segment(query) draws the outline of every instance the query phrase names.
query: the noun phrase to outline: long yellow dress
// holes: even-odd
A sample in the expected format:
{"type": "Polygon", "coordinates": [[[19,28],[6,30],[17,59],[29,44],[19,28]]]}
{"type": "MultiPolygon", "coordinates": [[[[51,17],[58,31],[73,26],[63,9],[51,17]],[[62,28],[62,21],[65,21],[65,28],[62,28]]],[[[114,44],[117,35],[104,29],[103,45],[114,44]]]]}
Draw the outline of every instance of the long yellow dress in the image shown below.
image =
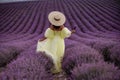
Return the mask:
{"type": "Polygon", "coordinates": [[[64,55],[65,46],[64,42],[64,38],[69,37],[71,35],[71,31],[67,28],[65,27],[60,31],[53,31],[53,30],[49,28],[45,31],[45,35],[44,36],[48,39],[46,39],[43,41],[38,41],[37,48],[37,52],[45,52],[46,55],[51,57],[53,61],[55,70],[55,73],[60,72],[62,70],[61,67],[61,61],[64,55]]]}

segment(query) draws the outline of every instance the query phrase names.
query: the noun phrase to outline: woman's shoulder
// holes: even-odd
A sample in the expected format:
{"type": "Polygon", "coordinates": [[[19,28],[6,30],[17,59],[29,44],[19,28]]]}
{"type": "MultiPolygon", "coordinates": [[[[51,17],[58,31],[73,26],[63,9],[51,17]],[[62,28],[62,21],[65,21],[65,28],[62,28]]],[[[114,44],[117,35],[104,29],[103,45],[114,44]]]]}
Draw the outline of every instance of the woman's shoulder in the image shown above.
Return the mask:
{"type": "Polygon", "coordinates": [[[52,31],[52,29],[50,28],[48,28],[45,30],[52,31]]]}
{"type": "Polygon", "coordinates": [[[67,29],[69,28],[65,27],[61,30],[69,30],[67,29]]]}

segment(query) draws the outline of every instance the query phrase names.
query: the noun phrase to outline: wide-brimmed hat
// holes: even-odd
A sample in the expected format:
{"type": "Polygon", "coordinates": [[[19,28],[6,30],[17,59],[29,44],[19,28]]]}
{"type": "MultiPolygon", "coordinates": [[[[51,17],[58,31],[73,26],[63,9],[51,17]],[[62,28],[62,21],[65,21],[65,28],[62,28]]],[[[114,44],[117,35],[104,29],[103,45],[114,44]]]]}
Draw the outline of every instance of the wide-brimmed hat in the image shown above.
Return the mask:
{"type": "Polygon", "coordinates": [[[58,11],[53,11],[49,13],[48,18],[51,24],[56,26],[60,26],[64,24],[66,20],[65,15],[62,13],[58,11]]]}

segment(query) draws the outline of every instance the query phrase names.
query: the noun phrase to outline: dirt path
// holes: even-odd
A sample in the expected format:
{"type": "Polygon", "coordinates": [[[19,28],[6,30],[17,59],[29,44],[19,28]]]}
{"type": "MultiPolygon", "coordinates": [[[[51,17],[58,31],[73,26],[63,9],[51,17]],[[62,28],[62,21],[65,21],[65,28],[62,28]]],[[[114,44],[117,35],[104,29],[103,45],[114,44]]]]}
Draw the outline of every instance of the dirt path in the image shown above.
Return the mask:
{"type": "Polygon", "coordinates": [[[54,80],[67,80],[66,76],[67,75],[63,72],[55,74],[54,75],[54,80]]]}

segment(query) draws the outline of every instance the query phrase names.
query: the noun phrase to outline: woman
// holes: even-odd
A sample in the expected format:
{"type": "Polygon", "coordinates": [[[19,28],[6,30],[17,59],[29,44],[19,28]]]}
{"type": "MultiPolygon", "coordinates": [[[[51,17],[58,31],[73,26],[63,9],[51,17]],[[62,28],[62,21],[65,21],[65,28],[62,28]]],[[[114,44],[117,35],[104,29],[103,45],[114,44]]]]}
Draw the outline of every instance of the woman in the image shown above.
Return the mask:
{"type": "Polygon", "coordinates": [[[72,34],[71,33],[75,32],[75,30],[70,31],[70,30],[67,29],[69,28],[64,27],[63,23],[64,24],[66,20],[66,19],[63,13],[62,13],[58,11],[55,11],[51,12],[48,16],[49,22],[50,20],[51,25],[45,32],[44,38],[39,40],[37,46],[37,52],[45,52],[46,55],[52,58],[54,64],[54,68],[52,70],[53,73],[56,73],[61,72],[62,68],[61,67],[61,62],[63,58],[64,54],[65,47],[64,38],[68,37],[72,34]]]}

